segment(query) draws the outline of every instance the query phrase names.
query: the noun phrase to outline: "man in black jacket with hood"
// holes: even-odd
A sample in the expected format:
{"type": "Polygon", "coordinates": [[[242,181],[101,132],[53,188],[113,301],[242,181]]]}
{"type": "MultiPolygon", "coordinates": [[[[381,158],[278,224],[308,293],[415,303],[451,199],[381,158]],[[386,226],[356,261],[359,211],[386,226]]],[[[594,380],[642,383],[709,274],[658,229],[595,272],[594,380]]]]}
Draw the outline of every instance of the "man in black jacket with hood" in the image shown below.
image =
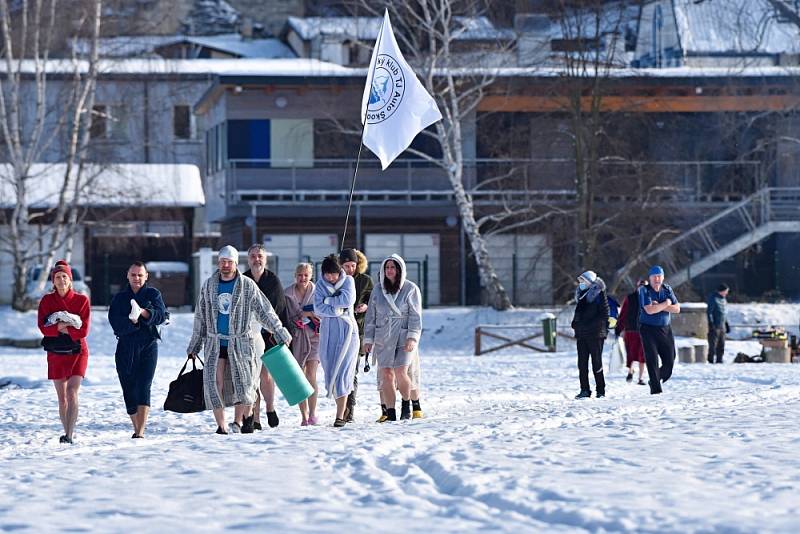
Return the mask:
{"type": "Polygon", "coordinates": [[[578,286],[575,293],[576,305],[575,313],[571,325],[574,330],[577,342],[578,362],[580,385],[580,393],[575,397],[578,399],[590,397],[591,392],[588,374],[588,366],[590,357],[596,384],[596,394],[598,398],[605,396],[605,384],[603,372],[602,355],[603,346],[608,330],[609,305],[607,300],[605,283],[592,271],[586,271],[578,277],[578,286]]]}

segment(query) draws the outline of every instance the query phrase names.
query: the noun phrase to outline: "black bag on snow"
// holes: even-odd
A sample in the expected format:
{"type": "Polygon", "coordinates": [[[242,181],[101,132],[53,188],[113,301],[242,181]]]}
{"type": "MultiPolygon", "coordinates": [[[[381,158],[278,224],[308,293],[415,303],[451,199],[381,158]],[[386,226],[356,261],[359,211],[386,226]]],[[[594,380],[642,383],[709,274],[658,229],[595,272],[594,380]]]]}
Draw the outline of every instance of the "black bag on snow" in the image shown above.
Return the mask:
{"type": "MultiPolygon", "coordinates": [[[[203,368],[197,368],[195,360],[192,359],[193,369],[188,372],[184,373],[191,358],[187,358],[176,379],[170,383],[167,397],[164,404],[164,410],[180,413],[194,413],[206,410],[204,397],[203,374],[203,368]]],[[[196,360],[201,359],[197,356],[196,360]]],[[[202,360],[199,361],[203,364],[202,360]]]]}
{"type": "Polygon", "coordinates": [[[71,337],[67,334],[62,333],[57,336],[45,336],[41,341],[41,345],[45,351],[58,354],[69,355],[73,355],[80,354],[81,350],[81,346],[79,341],[73,341],[71,337]]]}

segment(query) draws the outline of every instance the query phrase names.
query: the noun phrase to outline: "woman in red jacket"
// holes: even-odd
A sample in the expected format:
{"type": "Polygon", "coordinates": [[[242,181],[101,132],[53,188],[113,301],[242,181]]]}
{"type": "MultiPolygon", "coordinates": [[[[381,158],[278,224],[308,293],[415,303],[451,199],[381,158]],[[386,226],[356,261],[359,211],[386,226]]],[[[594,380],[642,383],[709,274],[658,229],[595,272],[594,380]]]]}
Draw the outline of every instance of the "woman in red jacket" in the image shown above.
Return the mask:
{"type": "Polygon", "coordinates": [[[72,287],[72,271],[66,261],[58,261],[52,271],[52,279],[55,290],[43,296],[38,307],[38,326],[45,338],[60,338],[61,344],[74,344],[75,349],[66,353],[47,351],[48,379],[53,380],[58,397],[60,418],[65,432],[60,438],[61,443],[72,443],[74,430],[78,414],[78,394],[81,382],[86,372],[88,361],[88,348],[86,340],[90,321],[90,303],[88,297],[75,292],[72,287]]]}

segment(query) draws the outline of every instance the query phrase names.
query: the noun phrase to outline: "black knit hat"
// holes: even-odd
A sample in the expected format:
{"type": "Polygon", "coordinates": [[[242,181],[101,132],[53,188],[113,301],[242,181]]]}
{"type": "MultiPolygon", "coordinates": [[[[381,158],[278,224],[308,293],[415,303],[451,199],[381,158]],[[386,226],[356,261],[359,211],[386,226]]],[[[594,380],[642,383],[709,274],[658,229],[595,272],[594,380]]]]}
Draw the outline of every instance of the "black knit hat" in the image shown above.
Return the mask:
{"type": "Polygon", "coordinates": [[[341,270],[341,266],[339,261],[335,254],[331,254],[323,259],[321,267],[322,274],[328,274],[339,273],[341,270]]]}
{"type": "Polygon", "coordinates": [[[339,259],[340,263],[353,262],[358,263],[358,258],[355,249],[351,248],[347,248],[340,251],[339,259]]]}
{"type": "Polygon", "coordinates": [[[721,283],[717,288],[717,292],[722,292],[728,290],[729,290],[729,286],[723,283],[721,283]]]}

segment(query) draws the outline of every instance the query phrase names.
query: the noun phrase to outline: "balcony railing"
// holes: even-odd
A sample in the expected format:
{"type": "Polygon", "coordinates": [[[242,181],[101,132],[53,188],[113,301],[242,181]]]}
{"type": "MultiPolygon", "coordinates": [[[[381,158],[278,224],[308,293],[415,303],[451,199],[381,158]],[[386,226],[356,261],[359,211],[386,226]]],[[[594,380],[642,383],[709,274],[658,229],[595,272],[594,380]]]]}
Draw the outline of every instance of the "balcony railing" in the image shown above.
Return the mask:
{"type": "MultiPolygon", "coordinates": [[[[599,201],[628,202],[636,201],[698,203],[739,201],[759,189],[764,183],[759,162],[704,161],[675,161],[641,162],[611,160],[600,162],[595,169],[594,194],[599,201]]],[[[243,203],[272,204],[327,204],[347,201],[356,160],[351,159],[280,160],[276,159],[233,159],[228,161],[224,178],[227,203],[234,205],[243,203]]],[[[477,159],[465,161],[462,183],[477,204],[495,204],[512,202],[571,202],[575,200],[576,163],[569,159],[477,159]]],[[[356,202],[375,204],[449,204],[453,202],[453,193],[446,171],[439,165],[420,159],[397,159],[386,171],[382,172],[376,159],[361,160],[355,194],[356,202]]]]}

